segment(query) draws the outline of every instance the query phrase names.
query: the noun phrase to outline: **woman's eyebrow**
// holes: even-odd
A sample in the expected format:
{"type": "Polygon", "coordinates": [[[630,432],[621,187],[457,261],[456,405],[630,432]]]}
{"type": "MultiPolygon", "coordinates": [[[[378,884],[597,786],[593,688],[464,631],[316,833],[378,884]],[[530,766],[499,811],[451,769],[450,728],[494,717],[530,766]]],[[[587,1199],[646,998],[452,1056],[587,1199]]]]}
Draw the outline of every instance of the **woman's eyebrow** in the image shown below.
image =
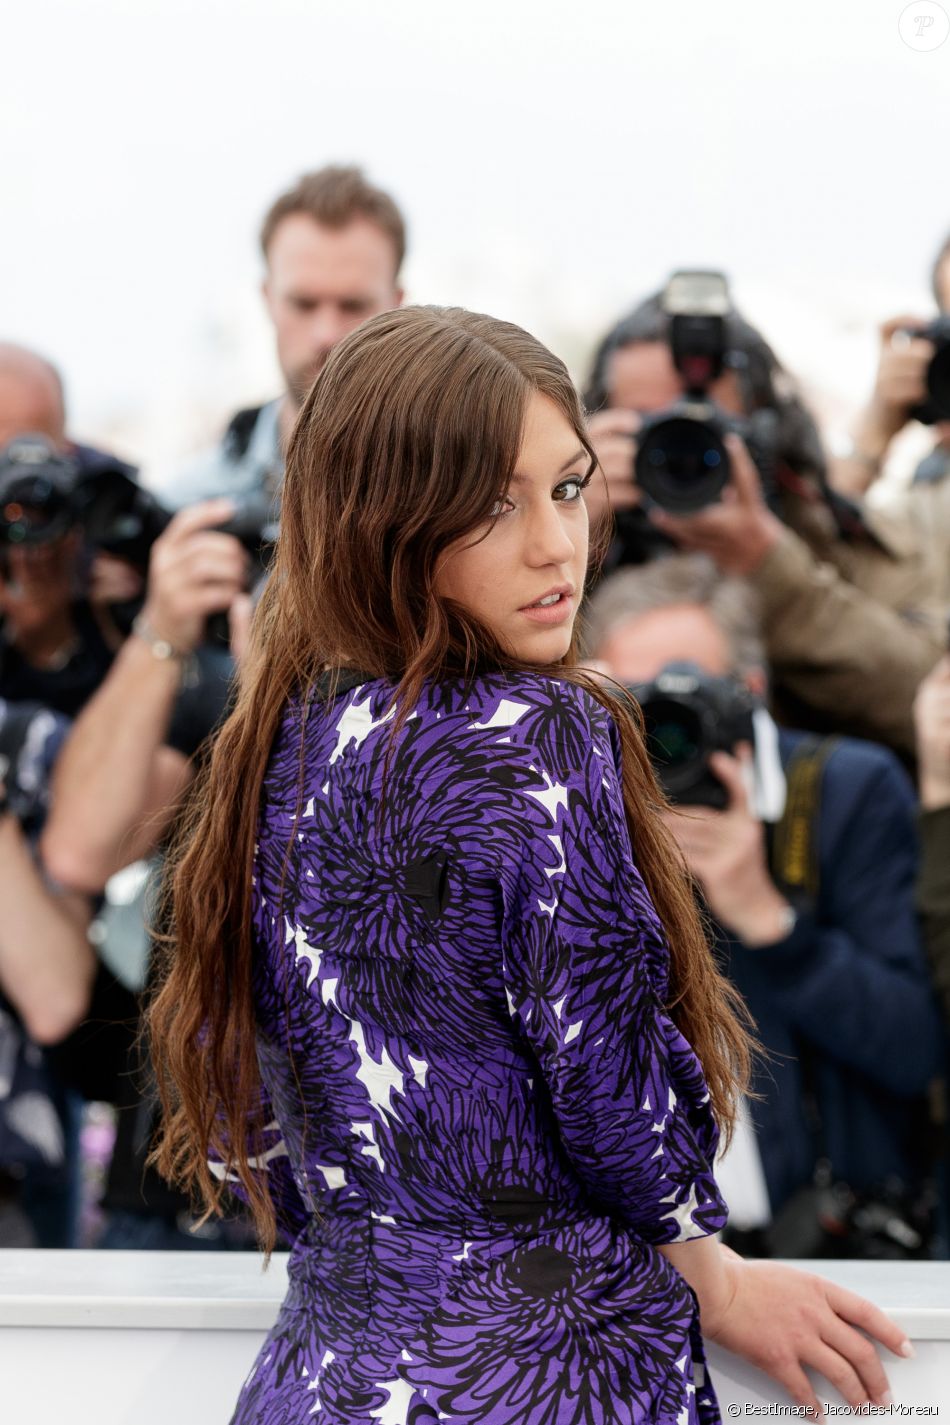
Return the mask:
{"type": "MultiPolygon", "coordinates": [[[[577,451],[567,460],[563,464],[557,474],[561,475],[581,458],[589,458],[588,451],[583,447],[579,447],[577,451]]],[[[511,478],[510,484],[516,484],[523,483],[529,478],[515,471],[511,478]]]]}
{"type": "Polygon", "coordinates": [[[572,465],[576,463],[579,459],[588,458],[588,452],[585,447],[581,446],[577,450],[562,466],[559,473],[563,473],[572,465]]]}

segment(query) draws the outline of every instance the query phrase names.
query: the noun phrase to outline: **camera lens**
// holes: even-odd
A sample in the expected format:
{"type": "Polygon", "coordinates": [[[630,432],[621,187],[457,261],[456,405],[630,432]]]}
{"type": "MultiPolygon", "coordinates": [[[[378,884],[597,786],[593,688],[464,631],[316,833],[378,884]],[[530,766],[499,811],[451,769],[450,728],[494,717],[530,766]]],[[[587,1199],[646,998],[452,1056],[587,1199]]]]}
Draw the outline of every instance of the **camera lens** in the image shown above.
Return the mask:
{"type": "Polygon", "coordinates": [[[688,786],[694,781],[697,769],[704,761],[704,741],[702,724],[698,715],[684,704],[673,700],[655,698],[646,700],[641,706],[645,726],[647,750],[659,778],[671,794],[688,786]]]}
{"type": "Polygon", "coordinates": [[[684,416],[673,416],[646,426],[639,440],[636,461],[636,480],[639,487],[659,506],[673,513],[689,513],[702,509],[717,500],[730,476],[728,456],[722,440],[714,428],[704,421],[684,416]]]}
{"type": "Polygon", "coordinates": [[[3,493],[3,502],[0,508],[0,539],[12,545],[34,545],[49,541],[64,533],[68,525],[67,503],[61,493],[43,475],[36,475],[11,483],[3,493]]]}

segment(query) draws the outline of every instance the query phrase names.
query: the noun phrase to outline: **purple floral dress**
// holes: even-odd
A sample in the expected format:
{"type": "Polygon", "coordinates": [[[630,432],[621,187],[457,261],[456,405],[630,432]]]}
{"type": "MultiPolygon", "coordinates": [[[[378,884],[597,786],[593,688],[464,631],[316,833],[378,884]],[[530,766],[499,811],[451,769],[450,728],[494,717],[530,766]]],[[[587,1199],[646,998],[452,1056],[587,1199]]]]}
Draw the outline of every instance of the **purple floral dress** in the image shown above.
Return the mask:
{"type": "Polygon", "coordinates": [[[267,1150],[258,1160],[291,1247],[288,1296],[240,1394],[236,1425],[437,1425],[687,1425],[720,1420],[705,1368],[694,1295],[655,1246],[714,1233],[727,1216],[710,1169],[718,1137],[698,1060],[665,1011],[669,948],[632,859],[619,778],[619,742],[608,712],[576,685],[528,673],[430,684],[399,737],[381,820],[377,805],[389,732],[386,683],[349,677],[334,700],[289,707],[265,779],[254,885],[259,1056],[272,1124],[267,1150]]]}

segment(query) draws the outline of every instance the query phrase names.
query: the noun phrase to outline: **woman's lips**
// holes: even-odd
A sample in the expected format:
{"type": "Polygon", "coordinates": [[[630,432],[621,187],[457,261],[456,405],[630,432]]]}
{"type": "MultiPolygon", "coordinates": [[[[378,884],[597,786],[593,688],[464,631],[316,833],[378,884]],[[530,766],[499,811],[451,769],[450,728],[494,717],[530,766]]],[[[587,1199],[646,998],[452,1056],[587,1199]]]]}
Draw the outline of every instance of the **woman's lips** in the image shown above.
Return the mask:
{"type": "Polygon", "coordinates": [[[542,606],[528,606],[518,611],[533,621],[544,625],[556,625],[565,622],[570,616],[573,605],[573,597],[563,594],[556,603],[542,606]]]}

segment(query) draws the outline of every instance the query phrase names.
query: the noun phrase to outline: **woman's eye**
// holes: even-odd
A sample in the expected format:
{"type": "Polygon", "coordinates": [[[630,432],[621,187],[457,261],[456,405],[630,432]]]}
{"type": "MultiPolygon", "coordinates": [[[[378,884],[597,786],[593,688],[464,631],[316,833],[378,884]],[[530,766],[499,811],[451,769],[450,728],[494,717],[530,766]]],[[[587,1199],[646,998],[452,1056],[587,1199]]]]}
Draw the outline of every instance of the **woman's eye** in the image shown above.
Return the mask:
{"type": "Polygon", "coordinates": [[[576,502],[581,498],[581,493],[589,484],[592,477],[589,473],[588,475],[572,477],[558,486],[558,491],[568,489],[570,493],[562,497],[565,502],[572,503],[576,502]]]}
{"type": "MultiPolygon", "coordinates": [[[[560,483],[553,492],[553,496],[558,502],[571,503],[576,503],[580,501],[581,493],[589,484],[592,478],[592,471],[585,475],[572,477],[560,483]]],[[[504,508],[505,504],[513,510],[514,504],[509,495],[500,495],[490,513],[489,518],[495,520],[509,511],[504,508]]]]}

